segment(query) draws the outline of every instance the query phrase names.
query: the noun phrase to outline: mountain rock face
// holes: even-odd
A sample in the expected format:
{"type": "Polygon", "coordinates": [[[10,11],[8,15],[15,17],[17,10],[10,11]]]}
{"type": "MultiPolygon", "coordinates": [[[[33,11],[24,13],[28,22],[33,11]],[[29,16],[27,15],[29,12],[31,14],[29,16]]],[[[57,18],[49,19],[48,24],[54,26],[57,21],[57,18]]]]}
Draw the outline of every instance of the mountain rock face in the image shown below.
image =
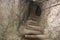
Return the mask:
{"type": "Polygon", "coordinates": [[[20,1],[18,0],[0,0],[0,40],[17,40],[18,39],[17,36],[17,30],[16,32],[17,28],[18,25],[19,21],[18,19],[20,18],[17,16],[21,16],[20,15],[19,9],[20,9],[19,5],[20,1]]]}
{"type": "Polygon", "coordinates": [[[23,16],[24,16],[25,20],[24,18],[25,21],[26,17],[25,19],[26,16],[23,15],[25,15],[27,15],[25,14],[29,12],[27,11],[28,9],[27,10],[28,6],[26,5],[29,5],[25,3],[24,0],[0,0],[0,40],[20,40],[20,37],[18,37],[18,27],[19,29],[21,22],[22,24],[23,18],[23,16]],[[21,3],[21,1],[22,1],[22,2],[21,3]]]}
{"type": "MultiPolygon", "coordinates": [[[[41,14],[38,19],[35,20],[38,20],[38,23],[37,24],[39,24],[39,27],[42,27],[43,29],[42,29],[43,30],[43,33],[44,35],[48,35],[49,39],[44,39],[44,40],[60,40],[60,0],[0,0],[0,40],[23,40],[21,39],[22,38],[20,33],[22,32],[22,29],[21,26],[22,24],[25,23],[30,15],[29,12],[32,14],[33,17],[35,14],[34,14],[36,10],[34,8],[37,8],[33,6],[33,8],[30,9],[31,6],[30,6],[32,1],[35,3],[41,8],[41,14]],[[32,11],[31,11],[32,10],[32,11]],[[35,10],[35,11],[34,11],[35,10]],[[34,12],[33,11],[34,11],[34,12]],[[33,12],[33,13],[32,13],[33,12]],[[28,16],[29,15],[29,16],[28,16]]],[[[31,26],[31,25],[28,25],[28,26],[31,26]]],[[[32,27],[34,27],[33,25],[32,27]]],[[[35,23],[36,21],[34,22],[35,23]]],[[[34,25],[36,25],[34,24],[34,25]]],[[[37,12],[38,13],[38,12],[37,12]]],[[[34,18],[35,19],[35,18],[34,18]]]]}
{"type": "Polygon", "coordinates": [[[49,35],[50,40],[60,40],[60,0],[48,0],[44,2],[42,2],[42,7],[41,5],[42,11],[40,18],[40,26],[44,28],[44,34],[45,34],[49,35]]]}

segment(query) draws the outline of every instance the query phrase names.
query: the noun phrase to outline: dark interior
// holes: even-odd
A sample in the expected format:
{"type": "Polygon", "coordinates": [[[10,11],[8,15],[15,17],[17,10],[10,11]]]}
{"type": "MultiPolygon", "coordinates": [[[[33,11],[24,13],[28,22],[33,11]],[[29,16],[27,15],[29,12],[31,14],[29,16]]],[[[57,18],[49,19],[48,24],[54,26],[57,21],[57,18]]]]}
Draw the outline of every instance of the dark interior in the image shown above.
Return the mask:
{"type": "Polygon", "coordinates": [[[29,15],[33,14],[33,16],[40,16],[41,14],[41,9],[37,3],[32,1],[30,1],[29,7],[29,11],[28,15],[31,16],[29,15]],[[32,12],[34,13],[31,13],[32,12]]]}

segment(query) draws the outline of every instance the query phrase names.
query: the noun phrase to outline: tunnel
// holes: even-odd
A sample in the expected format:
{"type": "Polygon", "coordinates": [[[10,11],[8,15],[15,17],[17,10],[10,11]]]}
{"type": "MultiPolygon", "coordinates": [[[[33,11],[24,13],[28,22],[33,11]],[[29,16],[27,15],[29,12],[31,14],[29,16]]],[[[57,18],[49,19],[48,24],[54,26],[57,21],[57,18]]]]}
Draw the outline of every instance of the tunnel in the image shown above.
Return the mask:
{"type": "Polygon", "coordinates": [[[28,8],[28,13],[27,17],[33,17],[31,18],[38,16],[36,17],[40,17],[41,13],[41,8],[40,7],[36,2],[30,1],[28,8]]]}
{"type": "Polygon", "coordinates": [[[23,17],[23,21],[26,22],[29,18],[29,17],[33,18],[34,17],[40,17],[41,13],[41,9],[40,5],[39,5],[35,2],[31,0],[29,1],[26,0],[26,3],[29,3],[27,9],[29,9],[25,12],[27,13],[24,13],[23,17]]]}
{"type": "MultiPolygon", "coordinates": [[[[31,20],[33,20],[37,22],[37,18],[39,21],[39,18],[41,14],[41,9],[39,5],[35,2],[31,1],[29,1],[28,9],[28,13],[26,14],[28,14],[26,18],[27,18],[26,21],[31,20]]],[[[42,39],[36,38],[25,38],[23,35],[22,39],[25,40],[40,40],[42,39]]],[[[29,34],[27,35],[31,35],[33,34],[29,34]]],[[[27,0],[26,2],[28,2],[27,0]]],[[[35,35],[34,33],[33,35],[35,35]]]]}

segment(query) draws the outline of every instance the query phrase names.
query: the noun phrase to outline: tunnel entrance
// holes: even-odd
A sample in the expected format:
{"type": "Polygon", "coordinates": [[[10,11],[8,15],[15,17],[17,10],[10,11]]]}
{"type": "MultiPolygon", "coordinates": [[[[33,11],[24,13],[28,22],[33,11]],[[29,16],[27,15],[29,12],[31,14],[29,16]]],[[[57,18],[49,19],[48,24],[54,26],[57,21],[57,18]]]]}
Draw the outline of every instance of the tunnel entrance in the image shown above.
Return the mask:
{"type": "Polygon", "coordinates": [[[36,11],[35,15],[38,16],[42,15],[41,14],[41,10],[39,6],[37,5],[36,11]]]}
{"type": "MultiPolygon", "coordinates": [[[[41,9],[39,5],[36,5],[38,4],[32,1],[30,1],[29,8],[28,9],[27,20],[28,21],[24,22],[24,27],[28,27],[25,29],[35,30],[40,32],[40,29],[36,29],[40,26],[39,24],[39,20],[41,13],[41,9]]],[[[23,36],[22,38],[25,40],[41,40],[38,38],[26,38],[23,36]]],[[[29,34],[27,35],[37,35],[33,33],[29,34]]],[[[41,33],[42,35],[42,32],[41,33]]]]}
{"type": "Polygon", "coordinates": [[[41,9],[38,4],[37,6],[37,3],[36,3],[32,1],[31,1],[29,5],[29,14],[28,12],[29,16],[33,16],[31,17],[36,16],[38,16],[38,18],[41,14],[41,9]]]}
{"type": "Polygon", "coordinates": [[[28,13],[26,14],[25,12],[25,15],[23,17],[23,21],[25,22],[31,18],[33,19],[35,16],[35,18],[38,17],[38,21],[41,14],[41,8],[40,7],[36,2],[30,1],[28,7],[28,13]]]}
{"type": "MultiPolygon", "coordinates": [[[[31,24],[31,29],[36,30],[38,30],[33,28],[32,27],[33,26],[37,26],[35,27],[39,26],[38,21],[39,23],[39,18],[41,14],[41,7],[40,9],[39,5],[36,5],[38,4],[32,1],[31,0],[29,5],[28,12],[28,17],[27,15],[28,19],[25,24],[27,23],[26,27],[29,27],[26,29],[30,29],[30,28],[29,24],[30,26],[31,24]]],[[[42,39],[36,38],[23,38],[26,40],[40,40],[42,39]]],[[[34,34],[30,33],[32,34],[27,34],[30,35],[36,35],[33,33],[34,34]]]]}

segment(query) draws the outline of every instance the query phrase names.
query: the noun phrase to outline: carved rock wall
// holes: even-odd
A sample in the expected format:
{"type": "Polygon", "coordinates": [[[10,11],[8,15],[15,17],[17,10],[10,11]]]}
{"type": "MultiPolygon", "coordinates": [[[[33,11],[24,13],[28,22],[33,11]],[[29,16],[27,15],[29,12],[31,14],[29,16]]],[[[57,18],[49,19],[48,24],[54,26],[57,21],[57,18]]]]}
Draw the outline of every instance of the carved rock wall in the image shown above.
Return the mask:
{"type": "Polygon", "coordinates": [[[50,39],[51,40],[59,40],[60,38],[60,0],[49,0],[45,1],[40,4],[42,11],[40,18],[40,27],[43,27],[44,29],[44,33],[48,35],[49,35],[50,39]]]}
{"type": "Polygon", "coordinates": [[[23,15],[25,19],[24,20],[26,20],[26,14],[29,12],[27,11],[28,10],[28,6],[27,5],[29,4],[25,3],[26,0],[24,1],[23,0],[0,0],[0,40],[20,40],[20,38],[18,37],[18,29],[20,27],[20,25],[22,22],[23,21],[23,15]],[[25,15],[25,16],[24,16],[25,15]]]}

